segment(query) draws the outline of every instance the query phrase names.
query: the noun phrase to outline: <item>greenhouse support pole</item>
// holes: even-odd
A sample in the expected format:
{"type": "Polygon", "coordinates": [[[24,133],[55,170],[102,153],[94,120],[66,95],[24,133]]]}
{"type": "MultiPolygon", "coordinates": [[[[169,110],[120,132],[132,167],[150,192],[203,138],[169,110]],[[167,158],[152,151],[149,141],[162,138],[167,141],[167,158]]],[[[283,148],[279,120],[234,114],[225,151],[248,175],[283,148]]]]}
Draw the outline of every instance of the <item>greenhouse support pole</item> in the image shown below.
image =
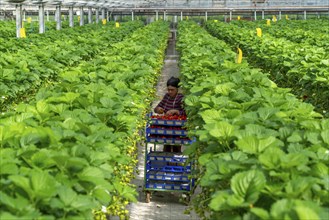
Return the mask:
{"type": "Polygon", "coordinates": [[[16,7],[16,34],[17,38],[18,38],[22,37],[20,35],[20,30],[22,27],[22,6],[21,4],[17,4],[16,7]]]}
{"type": "Polygon", "coordinates": [[[44,6],[45,5],[41,4],[39,6],[39,33],[43,33],[45,32],[45,28],[44,15],[44,6]]]}
{"type": "Polygon", "coordinates": [[[181,22],[183,19],[183,12],[181,10],[181,17],[180,15],[181,18],[181,22]]]}
{"type": "Polygon", "coordinates": [[[88,24],[91,24],[92,22],[92,9],[90,6],[88,9],[88,24]]]}
{"type": "Polygon", "coordinates": [[[158,11],[156,11],[156,21],[158,21],[158,11]]]}
{"type": "Polygon", "coordinates": [[[307,14],[305,9],[304,14],[304,20],[308,19],[307,18],[307,14]]]}
{"type": "Polygon", "coordinates": [[[264,20],[265,16],[264,9],[262,12],[262,20],[264,20]]]}
{"type": "Polygon", "coordinates": [[[207,11],[205,11],[205,21],[207,21],[207,11]]]}
{"type": "Polygon", "coordinates": [[[83,26],[84,24],[84,14],[83,7],[80,7],[80,26],[83,26]]]}
{"type": "Polygon", "coordinates": [[[61,7],[62,6],[58,5],[56,7],[56,30],[61,30],[61,7]]]}
{"type": "Polygon", "coordinates": [[[164,11],[163,14],[163,20],[166,21],[166,11],[164,11]]]}
{"type": "Polygon", "coordinates": [[[232,11],[229,12],[230,20],[231,22],[232,19],[232,11]]]}
{"type": "Polygon", "coordinates": [[[23,21],[26,21],[26,10],[23,10],[23,21]]]}
{"type": "Polygon", "coordinates": [[[134,12],[132,11],[131,13],[132,21],[134,21],[134,12]]]}
{"type": "Polygon", "coordinates": [[[257,18],[257,11],[255,9],[254,14],[254,19],[256,22],[257,18]]]}
{"type": "Polygon", "coordinates": [[[73,11],[73,7],[69,7],[69,25],[70,27],[74,27],[73,11]]]}
{"type": "Polygon", "coordinates": [[[109,11],[107,9],[106,14],[106,20],[109,21],[109,11]]]}
{"type": "Polygon", "coordinates": [[[102,8],[102,19],[105,19],[105,8],[102,8]]]}
{"type": "Polygon", "coordinates": [[[279,12],[279,20],[283,19],[282,18],[282,14],[280,10],[279,12]]]}
{"type": "Polygon", "coordinates": [[[47,17],[47,21],[49,22],[49,11],[47,9],[46,13],[47,17]]]}
{"type": "Polygon", "coordinates": [[[99,8],[96,8],[96,24],[100,23],[99,22],[99,8]]]}

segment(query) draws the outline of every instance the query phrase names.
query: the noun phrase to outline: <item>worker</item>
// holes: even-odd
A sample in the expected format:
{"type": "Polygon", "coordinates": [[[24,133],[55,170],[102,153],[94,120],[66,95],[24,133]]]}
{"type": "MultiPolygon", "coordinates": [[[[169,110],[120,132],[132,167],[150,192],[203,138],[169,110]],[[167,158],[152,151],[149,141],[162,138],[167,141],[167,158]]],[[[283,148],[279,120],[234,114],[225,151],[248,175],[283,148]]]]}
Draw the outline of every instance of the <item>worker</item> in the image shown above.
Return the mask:
{"type": "MultiPolygon", "coordinates": [[[[167,92],[164,96],[163,98],[158,105],[154,108],[154,112],[158,114],[173,115],[186,115],[186,114],[183,108],[183,98],[184,98],[183,94],[179,93],[178,91],[180,84],[179,86],[180,81],[179,78],[171,77],[167,82],[167,92]]],[[[165,144],[164,147],[163,151],[166,152],[181,152],[181,145],[171,145],[165,144]]]]}
{"type": "Polygon", "coordinates": [[[163,98],[157,106],[155,107],[154,112],[159,114],[172,115],[185,115],[185,112],[183,108],[183,100],[184,96],[180,93],[178,91],[180,81],[179,78],[171,77],[167,82],[167,92],[163,98]]]}

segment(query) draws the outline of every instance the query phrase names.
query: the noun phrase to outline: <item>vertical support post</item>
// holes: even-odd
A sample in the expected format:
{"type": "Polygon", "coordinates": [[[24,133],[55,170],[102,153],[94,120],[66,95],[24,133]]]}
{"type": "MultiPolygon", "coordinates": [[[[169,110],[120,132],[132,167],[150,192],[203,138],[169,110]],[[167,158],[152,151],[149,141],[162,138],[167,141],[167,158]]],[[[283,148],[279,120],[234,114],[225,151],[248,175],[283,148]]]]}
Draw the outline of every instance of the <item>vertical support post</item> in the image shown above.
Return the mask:
{"type": "Polygon", "coordinates": [[[205,13],[205,21],[207,21],[207,10],[205,13]]]}
{"type": "Polygon", "coordinates": [[[23,20],[26,21],[26,10],[23,10],[23,20]]]}
{"type": "Polygon", "coordinates": [[[56,7],[56,30],[61,30],[61,7],[62,6],[58,5],[56,7]]]}
{"type": "Polygon", "coordinates": [[[304,20],[308,19],[307,18],[307,13],[305,9],[304,14],[304,20]]]}
{"type": "Polygon", "coordinates": [[[16,7],[16,37],[18,38],[22,37],[20,35],[20,30],[22,27],[22,15],[21,17],[22,13],[21,15],[22,11],[22,6],[21,4],[17,4],[16,7]]]}
{"type": "Polygon", "coordinates": [[[265,16],[264,10],[262,10],[262,20],[264,20],[265,16]]]}
{"type": "Polygon", "coordinates": [[[99,22],[99,8],[96,8],[96,24],[100,23],[99,22]]]}
{"type": "Polygon", "coordinates": [[[102,8],[102,19],[105,19],[105,8],[102,8]]]}
{"type": "Polygon", "coordinates": [[[83,26],[84,24],[84,14],[83,7],[80,7],[80,26],[83,26]]]}
{"type": "Polygon", "coordinates": [[[279,12],[279,20],[283,19],[282,18],[282,14],[280,10],[279,12]]]}
{"type": "Polygon", "coordinates": [[[231,22],[232,19],[232,11],[229,12],[230,20],[231,22]]]}
{"type": "Polygon", "coordinates": [[[69,8],[69,25],[70,27],[74,27],[73,11],[73,7],[71,5],[69,8]]]}
{"type": "Polygon", "coordinates": [[[166,11],[164,9],[163,16],[163,20],[166,21],[166,11]]]}
{"type": "Polygon", "coordinates": [[[88,24],[91,24],[92,22],[92,8],[90,7],[88,7],[88,24]]]}
{"type": "Polygon", "coordinates": [[[48,23],[50,21],[49,16],[49,10],[47,10],[46,12],[47,18],[48,23]]]}
{"type": "Polygon", "coordinates": [[[257,11],[255,9],[254,14],[254,19],[256,22],[257,18],[257,11]]]}
{"type": "Polygon", "coordinates": [[[181,17],[180,15],[181,18],[181,22],[183,19],[183,12],[181,10],[181,17]]]}
{"type": "Polygon", "coordinates": [[[41,33],[41,34],[45,32],[45,28],[44,15],[44,6],[45,5],[41,4],[39,6],[39,33],[41,33]]]}
{"type": "Polygon", "coordinates": [[[107,9],[106,14],[106,20],[109,21],[109,11],[107,9]]]}
{"type": "Polygon", "coordinates": [[[156,11],[156,21],[158,21],[158,11],[156,11]]]}
{"type": "Polygon", "coordinates": [[[134,12],[132,11],[131,13],[132,21],[134,21],[134,12]]]}

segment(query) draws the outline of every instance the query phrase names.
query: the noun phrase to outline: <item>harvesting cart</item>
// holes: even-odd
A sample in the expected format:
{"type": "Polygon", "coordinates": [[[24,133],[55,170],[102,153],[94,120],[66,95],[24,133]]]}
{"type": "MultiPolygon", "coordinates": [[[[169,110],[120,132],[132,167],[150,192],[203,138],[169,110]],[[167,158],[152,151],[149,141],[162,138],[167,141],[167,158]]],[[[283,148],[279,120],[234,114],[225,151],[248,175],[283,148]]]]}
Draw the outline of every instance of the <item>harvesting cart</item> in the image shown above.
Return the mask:
{"type": "Polygon", "coordinates": [[[187,118],[166,118],[150,114],[148,117],[148,122],[146,128],[146,133],[144,175],[144,190],[146,193],[146,203],[150,202],[152,191],[173,192],[180,192],[185,194],[186,200],[190,200],[190,192],[194,185],[194,180],[190,178],[193,162],[188,161],[188,157],[179,152],[175,152],[176,149],[183,145],[188,145],[192,143],[192,140],[187,137],[187,131],[184,127],[187,118]],[[172,152],[162,151],[162,145],[170,145],[171,151],[172,152]]]}

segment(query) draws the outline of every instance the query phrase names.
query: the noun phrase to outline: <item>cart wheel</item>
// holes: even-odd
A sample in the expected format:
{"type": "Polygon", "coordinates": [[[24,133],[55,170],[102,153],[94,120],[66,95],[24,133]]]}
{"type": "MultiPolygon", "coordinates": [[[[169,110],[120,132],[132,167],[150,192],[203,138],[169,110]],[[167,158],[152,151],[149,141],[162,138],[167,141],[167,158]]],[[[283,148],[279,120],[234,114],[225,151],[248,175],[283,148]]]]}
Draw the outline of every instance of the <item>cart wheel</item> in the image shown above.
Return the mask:
{"type": "Polygon", "coordinates": [[[184,194],[186,193],[182,194],[182,201],[185,205],[189,205],[190,199],[190,194],[184,194]]]}
{"type": "Polygon", "coordinates": [[[148,190],[146,193],[146,203],[150,203],[151,199],[151,194],[148,190]]]}

